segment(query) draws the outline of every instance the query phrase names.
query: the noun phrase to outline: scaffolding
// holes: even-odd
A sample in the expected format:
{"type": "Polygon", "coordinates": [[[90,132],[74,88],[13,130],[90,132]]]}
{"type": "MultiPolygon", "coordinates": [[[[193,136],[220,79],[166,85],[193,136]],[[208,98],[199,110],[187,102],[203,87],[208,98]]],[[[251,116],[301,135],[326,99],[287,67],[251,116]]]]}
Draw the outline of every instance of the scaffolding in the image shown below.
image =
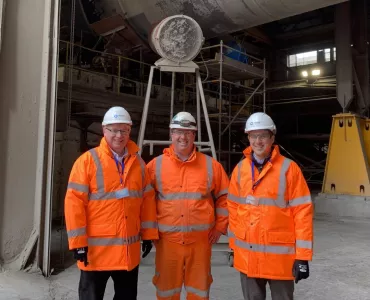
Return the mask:
{"type": "MultiPolygon", "coordinates": [[[[206,76],[202,83],[205,85],[205,93],[218,95],[216,99],[218,112],[213,114],[209,114],[209,119],[217,118],[218,128],[218,143],[217,154],[219,162],[224,162],[227,156],[227,172],[231,174],[231,155],[238,155],[242,156],[242,152],[232,147],[232,126],[238,124],[245,124],[246,118],[252,111],[254,107],[258,107],[258,110],[266,111],[266,80],[267,76],[266,67],[266,60],[255,57],[244,52],[224,44],[222,39],[219,44],[202,48],[200,55],[201,60],[196,62],[199,66],[202,74],[206,76]],[[262,106],[255,105],[253,101],[258,94],[261,98],[262,106]],[[223,147],[222,138],[228,131],[228,135],[227,148],[223,147]],[[231,93],[233,89],[243,90],[242,94],[231,93]],[[205,53],[209,56],[204,60],[205,53]],[[240,101],[241,94],[244,99],[240,101]],[[244,117],[240,118],[241,114],[244,117]]],[[[185,89],[189,88],[194,89],[194,83],[185,84],[185,89]]],[[[201,129],[198,134],[201,135],[201,129]]]]}
{"type": "MultiPolygon", "coordinates": [[[[234,158],[237,159],[237,155],[242,156],[241,149],[231,146],[239,143],[240,148],[247,145],[245,138],[235,139],[235,126],[243,126],[247,118],[254,108],[259,111],[266,111],[266,80],[267,76],[265,59],[258,58],[227,45],[221,40],[219,44],[202,48],[201,52],[196,61],[203,79],[204,93],[214,101],[214,106],[208,101],[207,106],[209,113],[208,118],[211,124],[217,123],[218,129],[213,128],[217,157],[227,172],[231,174],[231,168],[235,163],[234,158]]],[[[146,84],[145,80],[148,75],[151,65],[144,62],[114,54],[106,53],[84,47],[80,45],[74,45],[78,50],[96,54],[96,65],[82,66],[72,66],[76,71],[111,77],[111,91],[119,94],[126,94],[122,89],[122,85],[137,86],[132,94],[143,98],[146,84]],[[136,79],[132,78],[124,73],[124,65],[127,69],[128,61],[138,66],[129,68],[130,72],[135,71],[136,79]]],[[[191,94],[194,100],[192,108],[198,105],[199,93],[194,74],[184,75],[183,111],[187,103],[187,94],[191,94]]],[[[198,142],[202,140],[202,125],[199,121],[198,142]]],[[[159,78],[159,90],[161,96],[163,87],[160,71],[159,78]]],[[[69,47],[66,46],[65,57],[67,63],[69,60],[69,47]]],[[[171,97],[174,97],[174,82],[172,82],[171,97]]],[[[70,46],[68,41],[59,41],[63,45],[70,46]]],[[[59,66],[70,66],[60,61],[59,66]]],[[[206,116],[202,116],[204,124],[206,116]]],[[[203,151],[201,145],[198,150],[203,151]]]]}

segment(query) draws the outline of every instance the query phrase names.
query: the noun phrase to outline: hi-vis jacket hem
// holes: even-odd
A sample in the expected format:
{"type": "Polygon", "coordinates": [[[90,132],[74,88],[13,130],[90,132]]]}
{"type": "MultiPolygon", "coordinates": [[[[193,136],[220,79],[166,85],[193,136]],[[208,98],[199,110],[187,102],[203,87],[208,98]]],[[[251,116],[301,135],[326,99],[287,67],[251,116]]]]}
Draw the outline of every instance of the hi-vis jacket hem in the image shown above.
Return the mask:
{"type": "Polygon", "coordinates": [[[138,147],[131,140],[127,145],[128,154],[124,162],[124,169],[121,173],[117,168],[113,155],[103,137],[100,146],[86,152],[77,159],[71,171],[65,201],[65,212],[69,249],[73,249],[88,246],[88,258],[89,264],[86,268],[83,263],[78,262],[79,268],[85,270],[131,270],[139,264],[141,251],[140,246],[140,240],[153,240],[158,239],[158,226],[156,218],[156,205],[154,191],[144,162],[137,153],[138,147]]]}

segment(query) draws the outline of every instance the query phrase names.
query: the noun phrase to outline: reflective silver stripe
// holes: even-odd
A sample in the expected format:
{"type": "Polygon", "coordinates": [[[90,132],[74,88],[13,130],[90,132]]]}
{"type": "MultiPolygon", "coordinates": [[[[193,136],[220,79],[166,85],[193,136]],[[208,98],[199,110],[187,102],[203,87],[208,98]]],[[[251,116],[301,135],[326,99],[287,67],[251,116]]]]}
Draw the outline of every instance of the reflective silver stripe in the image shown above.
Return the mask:
{"type": "MultiPolygon", "coordinates": [[[[97,184],[97,192],[89,194],[89,200],[107,200],[111,199],[114,200],[128,197],[141,198],[142,196],[142,191],[130,190],[126,188],[111,192],[105,192],[104,183],[104,179],[102,167],[98,154],[95,148],[88,151],[92,154],[92,156],[96,166],[96,175],[95,173],[97,184]]],[[[143,178],[145,178],[145,164],[141,158],[138,154],[137,156],[141,165],[143,178]]]]}
{"type": "Polygon", "coordinates": [[[214,223],[210,224],[202,224],[196,225],[180,226],[168,225],[162,224],[158,224],[158,227],[159,231],[164,232],[187,232],[204,231],[208,230],[214,227],[214,223]]]}
{"type": "Polygon", "coordinates": [[[223,216],[228,216],[229,214],[228,209],[222,208],[216,208],[216,215],[223,216]]]}
{"type": "Polygon", "coordinates": [[[87,193],[89,192],[89,186],[87,185],[77,183],[73,182],[69,182],[68,185],[67,189],[72,189],[78,191],[78,192],[87,193]]]}
{"type": "Polygon", "coordinates": [[[146,222],[142,222],[141,224],[141,228],[144,229],[149,229],[154,228],[155,230],[158,226],[157,222],[154,222],[148,221],[146,222]]]}
{"type": "Polygon", "coordinates": [[[194,294],[202,298],[208,298],[209,296],[209,290],[207,291],[200,290],[192,287],[186,286],[185,285],[185,290],[189,293],[190,293],[194,294]]]}
{"type": "Polygon", "coordinates": [[[244,242],[236,238],[235,242],[235,246],[254,252],[270,253],[275,254],[295,254],[295,247],[272,245],[251,244],[251,243],[244,242]]]}
{"type": "Polygon", "coordinates": [[[91,193],[89,196],[89,200],[107,200],[111,199],[114,200],[129,197],[137,198],[141,198],[142,196],[142,192],[133,190],[129,190],[126,188],[111,192],[105,192],[91,193]]]}
{"type": "Polygon", "coordinates": [[[229,238],[234,237],[235,237],[235,234],[231,231],[229,227],[228,227],[227,231],[227,235],[229,238]]]}
{"type": "Polygon", "coordinates": [[[164,195],[165,194],[159,193],[158,195],[158,199],[161,200],[165,201],[166,200],[184,200],[182,199],[191,200],[196,200],[207,199],[210,197],[206,197],[201,194],[202,193],[194,192],[180,192],[176,193],[172,193],[164,195]]]}
{"type": "Polygon", "coordinates": [[[136,154],[136,156],[139,161],[141,167],[142,175],[142,186],[144,186],[145,180],[145,163],[144,161],[139,154],[136,154]]]}
{"type": "Polygon", "coordinates": [[[104,177],[101,163],[97,153],[96,148],[94,148],[90,150],[89,151],[92,156],[95,163],[96,168],[96,172],[95,177],[96,175],[96,181],[98,193],[103,193],[105,189],[104,188],[104,177]]]}
{"type": "Polygon", "coordinates": [[[312,241],[300,240],[296,240],[296,247],[299,248],[312,249],[312,241]]]}
{"type": "Polygon", "coordinates": [[[146,193],[144,192],[148,192],[152,190],[153,190],[153,186],[151,184],[147,184],[144,189],[143,192],[146,193]]]}
{"type": "MultiPolygon", "coordinates": [[[[285,201],[286,181],[286,173],[290,166],[291,160],[285,157],[280,171],[279,179],[278,194],[276,200],[271,198],[258,198],[258,205],[275,206],[282,208],[286,208],[289,204],[285,201]]],[[[246,198],[247,197],[239,197],[235,195],[228,193],[228,199],[234,202],[241,204],[248,204],[246,198]]],[[[241,186],[240,177],[240,170],[241,162],[238,165],[238,179],[239,191],[241,186]]],[[[299,201],[295,202],[293,201],[291,206],[293,206],[299,201]]]]}
{"type": "MultiPolygon", "coordinates": [[[[284,199],[279,201],[276,200],[271,198],[258,198],[258,205],[273,206],[284,208],[288,205],[287,204],[284,199]]],[[[241,204],[251,204],[248,202],[246,197],[238,197],[232,194],[228,194],[228,199],[234,202],[241,204]]]]}
{"type": "Polygon", "coordinates": [[[211,198],[211,194],[209,192],[211,188],[213,180],[213,175],[212,158],[206,155],[207,167],[207,176],[208,174],[207,183],[207,194],[205,195],[201,193],[197,192],[181,192],[166,194],[163,193],[162,179],[161,176],[162,167],[163,155],[157,156],[156,163],[155,173],[156,179],[157,195],[158,199],[163,201],[166,200],[199,200],[211,198]]]}
{"type": "Polygon", "coordinates": [[[80,228],[79,228],[67,231],[68,238],[72,238],[81,236],[85,236],[86,234],[86,227],[82,227],[80,228]]]}
{"type": "Polygon", "coordinates": [[[283,208],[287,206],[287,202],[285,201],[286,183],[286,173],[292,161],[290,159],[286,158],[285,157],[283,163],[281,167],[279,179],[278,194],[277,199],[276,201],[278,206],[283,208]]]}
{"type": "Polygon", "coordinates": [[[238,191],[240,196],[241,192],[241,168],[243,160],[239,162],[237,166],[238,166],[237,179],[237,180],[238,185],[239,189],[238,191]]]}
{"type": "Polygon", "coordinates": [[[207,172],[208,176],[207,181],[207,192],[209,192],[211,190],[213,181],[213,171],[212,158],[210,156],[206,155],[205,154],[206,158],[207,172]]]}
{"type": "Polygon", "coordinates": [[[296,198],[295,198],[291,200],[289,200],[289,206],[292,207],[298,206],[304,204],[308,204],[312,203],[312,201],[311,196],[304,196],[296,198]]]}
{"type": "Polygon", "coordinates": [[[270,198],[259,198],[259,205],[272,206],[283,208],[285,208],[287,207],[287,203],[284,198],[279,200],[278,198],[277,200],[270,198]]]}
{"type": "Polygon", "coordinates": [[[241,204],[246,204],[246,197],[239,197],[234,195],[230,193],[228,195],[228,199],[234,202],[241,204]]]}
{"type": "Polygon", "coordinates": [[[220,191],[215,197],[218,198],[222,196],[223,195],[228,194],[228,189],[227,188],[225,189],[220,191]]]}
{"type": "Polygon", "coordinates": [[[162,184],[161,173],[162,167],[163,155],[161,155],[157,157],[156,162],[156,169],[155,173],[156,179],[157,190],[159,194],[163,194],[162,184]]]}
{"type": "Polygon", "coordinates": [[[126,238],[104,238],[98,237],[100,238],[90,237],[88,239],[88,245],[91,246],[106,246],[125,245],[129,245],[140,241],[140,237],[141,236],[138,235],[134,236],[126,238]]]}
{"type": "Polygon", "coordinates": [[[180,287],[181,288],[177,288],[169,290],[164,291],[160,290],[157,288],[156,287],[157,293],[157,295],[160,297],[170,297],[175,295],[181,293],[182,288],[180,287]]]}

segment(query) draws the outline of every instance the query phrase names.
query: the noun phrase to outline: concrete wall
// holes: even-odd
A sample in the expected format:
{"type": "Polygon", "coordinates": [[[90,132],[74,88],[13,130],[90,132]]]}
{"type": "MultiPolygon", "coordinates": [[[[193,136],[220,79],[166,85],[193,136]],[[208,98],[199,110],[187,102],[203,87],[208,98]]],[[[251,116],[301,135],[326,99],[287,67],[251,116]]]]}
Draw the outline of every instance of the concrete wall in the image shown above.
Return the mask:
{"type": "Polygon", "coordinates": [[[46,0],[11,0],[6,3],[3,27],[2,46],[0,57],[0,138],[1,142],[0,155],[0,258],[3,263],[14,261],[24,248],[34,228],[39,227],[40,217],[36,221],[34,216],[41,216],[35,211],[40,210],[39,200],[35,198],[36,186],[42,184],[36,182],[37,174],[39,166],[37,162],[38,142],[40,138],[39,129],[39,123],[42,119],[39,114],[41,102],[46,100],[43,97],[42,80],[46,81],[43,57],[49,53],[44,50],[45,43],[44,22],[45,11],[48,6],[46,0]]]}

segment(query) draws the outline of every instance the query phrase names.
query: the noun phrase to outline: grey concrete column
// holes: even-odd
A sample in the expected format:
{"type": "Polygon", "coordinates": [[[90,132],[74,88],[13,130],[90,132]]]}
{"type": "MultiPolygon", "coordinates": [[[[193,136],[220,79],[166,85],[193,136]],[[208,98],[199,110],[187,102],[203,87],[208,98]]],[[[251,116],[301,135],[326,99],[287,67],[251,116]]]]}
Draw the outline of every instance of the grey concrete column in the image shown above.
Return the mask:
{"type": "MultiPolygon", "coordinates": [[[[55,90],[58,24],[57,6],[60,1],[46,0],[6,0],[0,58],[0,204],[0,258],[4,265],[17,269],[23,268],[32,251],[38,244],[40,252],[48,242],[43,239],[48,231],[48,211],[50,207],[50,199],[48,195],[50,191],[53,146],[55,90]]],[[[41,268],[44,263],[41,259],[49,257],[42,254],[38,261],[41,268]]]]}

